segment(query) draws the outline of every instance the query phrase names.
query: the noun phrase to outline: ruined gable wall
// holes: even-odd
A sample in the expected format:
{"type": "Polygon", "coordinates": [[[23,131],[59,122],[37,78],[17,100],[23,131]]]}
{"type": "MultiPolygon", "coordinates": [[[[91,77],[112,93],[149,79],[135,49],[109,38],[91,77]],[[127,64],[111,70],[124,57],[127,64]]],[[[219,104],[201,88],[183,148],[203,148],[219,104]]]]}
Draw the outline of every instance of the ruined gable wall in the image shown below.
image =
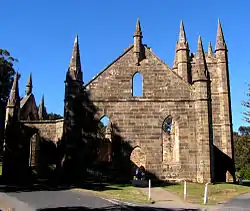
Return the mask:
{"type": "MultiPolygon", "coordinates": [[[[29,117],[30,113],[32,114],[32,118],[35,120],[37,120],[38,119],[37,108],[34,95],[32,93],[28,98],[27,100],[21,109],[20,118],[23,120],[27,120],[29,117]]],[[[26,95],[25,97],[27,97],[26,95]]]]}
{"type": "Polygon", "coordinates": [[[90,97],[99,110],[99,119],[105,114],[111,119],[112,123],[118,126],[120,136],[134,147],[139,146],[146,154],[146,169],[165,180],[168,177],[176,178],[185,177],[196,178],[196,162],[195,121],[195,113],[192,104],[192,92],[190,86],[184,82],[165,65],[155,57],[149,49],[146,49],[146,59],[142,61],[140,66],[136,66],[132,48],[119,60],[112,65],[104,72],[87,86],[90,93],[90,97]],[[162,126],[164,119],[169,115],[173,115],[173,121],[177,121],[178,129],[179,147],[179,158],[167,163],[162,163],[163,159],[162,126]],[[132,97],[132,80],[133,76],[136,72],[140,72],[143,76],[143,97],[132,97]]]}

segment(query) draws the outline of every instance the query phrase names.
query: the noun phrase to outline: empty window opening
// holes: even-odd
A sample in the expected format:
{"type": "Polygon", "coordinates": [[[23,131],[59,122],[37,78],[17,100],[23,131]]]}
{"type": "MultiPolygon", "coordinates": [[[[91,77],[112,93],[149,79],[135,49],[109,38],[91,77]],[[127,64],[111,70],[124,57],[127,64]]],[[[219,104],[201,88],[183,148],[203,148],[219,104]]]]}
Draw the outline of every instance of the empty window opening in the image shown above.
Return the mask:
{"type": "Polygon", "coordinates": [[[132,89],[132,95],[135,97],[142,97],[143,95],[143,79],[141,74],[137,72],[138,73],[134,74],[133,78],[132,89]]]}
{"type": "Polygon", "coordinates": [[[173,117],[169,116],[164,120],[162,127],[162,129],[165,133],[170,134],[172,127],[172,118],[173,117]]]}
{"type": "Polygon", "coordinates": [[[108,125],[109,119],[107,116],[103,116],[100,120],[100,121],[103,125],[104,126],[106,127],[108,125]]]}

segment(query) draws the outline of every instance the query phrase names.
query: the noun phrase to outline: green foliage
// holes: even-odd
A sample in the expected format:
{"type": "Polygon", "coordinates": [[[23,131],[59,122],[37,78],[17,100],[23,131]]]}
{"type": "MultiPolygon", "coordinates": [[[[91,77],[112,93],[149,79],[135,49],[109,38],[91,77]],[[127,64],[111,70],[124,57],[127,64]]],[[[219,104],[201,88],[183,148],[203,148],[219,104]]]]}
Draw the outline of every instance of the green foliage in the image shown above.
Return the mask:
{"type": "Polygon", "coordinates": [[[250,127],[248,126],[240,126],[238,130],[240,135],[242,136],[246,135],[250,135],[250,127]]]}
{"type": "Polygon", "coordinates": [[[250,163],[247,164],[247,165],[240,169],[239,174],[239,176],[243,178],[244,179],[250,180],[250,163]]]}
{"type": "Polygon", "coordinates": [[[13,58],[7,50],[0,49],[0,101],[4,103],[6,103],[8,99],[10,91],[12,85],[13,79],[15,72],[13,65],[14,65],[14,62],[17,62],[17,59],[13,58]]]}
{"type": "Polygon", "coordinates": [[[49,120],[54,120],[61,119],[64,117],[59,114],[53,113],[52,112],[47,114],[46,114],[44,119],[49,120]]]}
{"type": "Polygon", "coordinates": [[[243,177],[243,179],[250,179],[250,127],[245,127],[241,126],[239,129],[239,133],[234,133],[234,138],[235,156],[236,171],[237,170],[239,176],[243,177]]]}

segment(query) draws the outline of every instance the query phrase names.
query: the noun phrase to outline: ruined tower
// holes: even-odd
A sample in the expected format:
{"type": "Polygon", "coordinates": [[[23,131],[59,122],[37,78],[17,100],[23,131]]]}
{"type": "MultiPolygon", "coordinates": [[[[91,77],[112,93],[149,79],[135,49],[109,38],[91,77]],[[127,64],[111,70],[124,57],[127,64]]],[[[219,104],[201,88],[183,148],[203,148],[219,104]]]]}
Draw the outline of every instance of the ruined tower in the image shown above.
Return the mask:
{"type": "Polygon", "coordinates": [[[209,122],[209,112],[208,107],[210,97],[209,96],[208,84],[209,80],[208,73],[205,56],[201,38],[200,35],[198,39],[198,44],[197,51],[194,58],[195,62],[193,66],[192,73],[192,81],[195,92],[194,103],[194,107],[196,114],[196,134],[197,150],[197,154],[199,170],[197,173],[197,182],[211,182],[211,171],[210,166],[211,168],[210,149],[211,151],[210,142],[211,144],[210,135],[210,126],[211,122],[209,122]]]}
{"type": "Polygon", "coordinates": [[[73,120],[75,115],[72,109],[73,109],[73,104],[76,97],[81,91],[83,83],[83,79],[81,67],[80,54],[78,39],[78,35],[76,35],[73,48],[72,55],[67,73],[66,74],[65,86],[64,115],[64,129],[68,127],[70,125],[74,124],[73,120]]]}

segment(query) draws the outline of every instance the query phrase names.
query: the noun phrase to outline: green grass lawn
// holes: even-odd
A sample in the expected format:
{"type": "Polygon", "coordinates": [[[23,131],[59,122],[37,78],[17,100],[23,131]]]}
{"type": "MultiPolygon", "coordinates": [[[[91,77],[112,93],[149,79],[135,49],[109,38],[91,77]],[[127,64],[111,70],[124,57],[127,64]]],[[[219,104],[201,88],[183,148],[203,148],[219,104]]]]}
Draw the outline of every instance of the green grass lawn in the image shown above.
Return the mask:
{"type": "MultiPolygon", "coordinates": [[[[208,204],[216,204],[230,199],[238,195],[250,192],[250,187],[233,184],[229,184],[224,183],[220,184],[214,184],[216,185],[209,184],[208,187],[208,195],[209,193],[208,200],[208,204]]],[[[203,184],[187,183],[187,201],[191,203],[199,204],[203,204],[204,190],[205,185],[203,184]]],[[[164,187],[162,187],[168,191],[169,191],[178,195],[182,198],[183,198],[183,196],[184,184],[178,184],[176,185],[172,185],[164,187]]]]}
{"type": "Polygon", "coordinates": [[[96,191],[91,190],[81,189],[75,189],[73,190],[80,191],[89,191],[99,196],[105,197],[107,198],[111,198],[123,201],[138,203],[149,203],[152,201],[148,201],[147,196],[139,189],[130,185],[108,185],[102,190],[94,190],[96,191]]]}
{"type": "Polygon", "coordinates": [[[0,161],[0,177],[2,174],[2,163],[0,161]]]}

